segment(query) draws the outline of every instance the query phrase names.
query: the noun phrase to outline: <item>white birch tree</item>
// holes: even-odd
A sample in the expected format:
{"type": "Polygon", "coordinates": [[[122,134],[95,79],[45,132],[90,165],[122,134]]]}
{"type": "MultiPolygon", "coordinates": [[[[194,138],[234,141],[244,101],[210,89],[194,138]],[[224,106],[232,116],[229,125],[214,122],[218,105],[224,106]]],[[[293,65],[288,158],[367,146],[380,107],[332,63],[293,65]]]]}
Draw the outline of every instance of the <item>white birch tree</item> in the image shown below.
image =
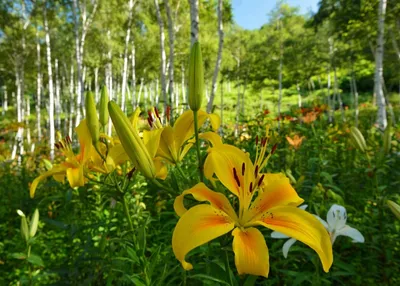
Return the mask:
{"type": "Polygon", "coordinates": [[[209,101],[207,107],[207,112],[210,113],[212,109],[214,100],[215,94],[217,90],[217,80],[222,59],[222,53],[224,41],[223,20],[222,22],[223,4],[222,0],[218,0],[217,10],[218,22],[218,27],[219,41],[217,58],[215,67],[212,80],[211,92],[209,101]]]}

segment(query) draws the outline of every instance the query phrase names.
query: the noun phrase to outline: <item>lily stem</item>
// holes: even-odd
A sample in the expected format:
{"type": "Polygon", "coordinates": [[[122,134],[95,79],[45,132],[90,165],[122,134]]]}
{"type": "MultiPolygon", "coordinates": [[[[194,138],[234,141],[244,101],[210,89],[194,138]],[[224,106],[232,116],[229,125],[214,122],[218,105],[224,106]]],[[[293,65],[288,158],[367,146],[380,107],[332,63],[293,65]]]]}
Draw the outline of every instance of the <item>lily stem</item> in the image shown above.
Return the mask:
{"type": "Polygon", "coordinates": [[[194,127],[196,143],[196,147],[198,160],[198,165],[200,181],[203,182],[203,175],[202,162],[200,152],[200,145],[198,133],[198,113],[197,111],[193,111],[194,119],[194,127]]]}
{"type": "Polygon", "coordinates": [[[152,182],[157,186],[163,189],[168,191],[169,192],[174,193],[175,191],[168,187],[162,184],[155,179],[153,179],[152,182]]]}
{"type": "Polygon", "coordinates": [[[225,267],[226,273],[228,277],[229,285],[233,285],[232,278],[230,274],[229,259],[228,252],[229,251],[225,250],[225,267]]]}
{"type": "Polygon", "coordinates": [[[127,201],[124,195],[123,198],[123,203],[125,214],[127,218],[129,225],[130,228],[133,233],[134,231],[134,229],[130,214],[127,201]]]}

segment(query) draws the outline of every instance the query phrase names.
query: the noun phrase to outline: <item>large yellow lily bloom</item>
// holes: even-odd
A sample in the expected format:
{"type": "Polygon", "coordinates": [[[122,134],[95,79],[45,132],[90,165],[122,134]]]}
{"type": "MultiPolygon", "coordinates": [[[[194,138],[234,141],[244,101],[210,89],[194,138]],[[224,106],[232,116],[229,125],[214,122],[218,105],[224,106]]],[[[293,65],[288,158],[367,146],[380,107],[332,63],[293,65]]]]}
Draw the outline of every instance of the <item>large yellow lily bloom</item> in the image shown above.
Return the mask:
{"type": "MultiPolygon", "coordinates": [[[[156,156],[164,159],[173,164],[179,163],[184,157],[196,141],[190,140],[194,135],[194,120],[193,111],[187,110],[177,119],[173,127],[169,126],[163,127],[157,111],[149,114],[149,122],[153,130],[143,132],[143,137],[145,141],[149,141],[151,137],[156,137],[161,136],[156,152],[156,156]]],[[[218,130],[220,123],[220,119],[218,115],[214,114],[209,114],[201,110],[198,111],[198,123],[201,127],[208,118],[210,119],[211,126],[213,130],[218,130]]]]}
{"type": "Polygon", "coordinates": [[[186,270],[192,269],[192,265],[184,259],[186,254],[193,249],[231,231],[233,236],[233,250],[235,254],[235,263],[239,274],[249,274],[267,277],[269,272],[269,253],[264,237],[255,226],[262,226],[278,231],[305,243],[317,252],[321,260],[324,271],[328,272],[333,261],[332,248],[329,236],[323,225],[312,215],[296,207],[304,201],[297,194],[283,174],[260,174],[261,166],[265,165],[267,157],[265,139],[254,165],[247,154],[234,146],[216,143],[209,149],[209,153],[205,163],[205,174],[209,179],[215,175],[222,184],[239,199],[239,209],[236,213],[226,195],[210,190],[204,183],[200,183],[190,189],[185,191],[175,199],[174,208],[180,218],[173,233],[172,243],[174,254],[186,270]],[[187,210],[183,204],[184,196],[191,194],[198,202],[207,202],[210,204],[200,204],[187,210]],[[257,193],[256,199],[252,198],[257,193]]]}
{"type": "Polygon", "coordinates": [[[93,148],[90,134],[86,124],[86,120],[84,118],[75,129],[77,133],[80,145],[80,153],[76,156],[72,150],[71,139],[68,137],[56,143],[56,147],[62,152],[65,157],[65,161],[60,164],[53,165],[52,169],[35,178],[30,187],[30,195],[33,199],[38,184],[47,177],[52,176],[58,181],[63,182],[65,177],[66,176],[71,187],[73,188],[85,185],[84,169],[85,165],[90,157],[93,148]]]}

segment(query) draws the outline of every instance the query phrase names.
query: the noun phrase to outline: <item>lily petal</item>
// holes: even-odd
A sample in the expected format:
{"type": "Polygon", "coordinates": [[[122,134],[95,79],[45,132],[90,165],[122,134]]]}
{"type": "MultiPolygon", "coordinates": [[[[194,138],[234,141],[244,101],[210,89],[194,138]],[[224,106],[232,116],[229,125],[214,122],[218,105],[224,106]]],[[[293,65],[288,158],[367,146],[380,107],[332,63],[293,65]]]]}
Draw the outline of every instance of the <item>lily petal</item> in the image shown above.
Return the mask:
{"type": "Polygon", "coordinates": [[[246,213],[244,219],[246,221],[250,221],[255,217],[259,216],[267,211],[271,208],[278,206],[290,205],[291,206],[298,206],[305,201],[299,197],[297,193],[291,185],[288,178],[281,174],[264,174],[265,185],[263,187],[263,191],[256,199],[252,204],[250,208],[246,213]]]}
{"type": "Polygon", "coordinates": [[[245,204],[249,200],[250,194],[249,190],[250,182],[254,182],[254,167],[249,157],[246,153],[234,146],[226,144],[222,144],[209,149],[209,153],[204,164],[204,173],[207,178],[211,178],[214,173],[224,186],[235,195],[242,198],[242,202],[245,204]],[[244,176],[242,176],[242,172],[243,164],[245,168],[244,176]],[[238,179],[241,185],[238,185],[237,181],[238,179]],[[234,174],[234,168],[236,173],[236,178],[234,174]]]}
{"type": "Polygon", "coordinates": [[[218,128],[219,128],[221,124],[221,120],[219,116],[216,114],[208,114],[208,118],[210,119],[211,126],[214,131],[218,130],[218,128]]]}
{"type": "Polygon", "coordinates": [[[334,235],[332,239],[332,245],[333,243],[337,237],[338,236],[347,236],[353,239],[353,242],[360,243],[364,243],[365,240],[363,236],[358,230],[347,225],[342,228],[334,233],[334,235]]]}
{"type": "Polygon", "coordinates": [[[199,183],[190,189],[186,190],[174,200],[174,209],[178,216],[181,216],[187,212],[187,210],[183,204],[183,200],[185,195],[192,194],[195,199],[200,202],[208,202],[215,208],[222,211],[233,219],[237,221],[237,216],[234,210],[226,196],[221,193],[210,190],[204,183],[199,183]]]}
{"type": "Polygon", "coordinates": [[[86,119],[83,119],[75,129],[77,133],[79,139],[80,147],[80,153],[77,157],[81,163],[82,164],[84,164],[90,157],[92,146],[92,139],[88,128],[86,123],[86,119]]]}
{"type": "Polygon", "coordinates": [[[282,251],[285,258],[287,258],[288,254],[289,251],[291,247],[297,240],[293,238],[291,238],[287,240],[284,244],[282,248],[282,251]]]}
{"type": "Polygon", "coordinates": [[[327,230],[329,231],[329,227],[327,222],[318,216],[316,215],[314,215],[323,225],[326,229],[327,230]]]}
{"type": "Polygon", "coordinates": [[[106,159],[107,171],[110,172],[116,168],[117,166],[122,164],[128,160],[129,160],[129,158],[122,145],[121,143],[111,147],[106,159]]]}
{"type": "Polygon", "coordinates": [[[53,168],[50,170],[40,175],[36,178],[33,181],[30,186],[30,197],[33,198],[35,194],[36,189],[39,183],[45,179],[50,176],[57,176],[58,180],[60,177],[59,175],[65,174],[66,170],[66,168],[61,165],[53,165],[53,168]]]}
{"type": "Polygon", "coordinates": [[[172,127],[168,126],[164,128],[163,129],[159,143],[159,147],[157,151],[157,155],[167,160],[173,164],[175,164],[178,160],[178,155],[179,149],[176,144],[174,140],[174,131],[172,127]]]}
{"type": "Polygon", "coordinates": [[[193,268],[192,264],[185,261],[186,254],[193,249],[214,239],[227,233],[233,229],[235,224],[231,218],[223,212],[210,205],[201,204],[191,208],[180,218],[174,230],[172,238],[172,243],[173,251],[176,257],[181,263],[185,270],[189,270],[193,268]]]}
{"type": "Polygon", "coordinates": [[[217,133],[209,131],[204,133],[199,134],[199,138],[204,139],[208,141],[213,145],[211,146],[217,146],[222,144],[222,140],[220,136],[217,133]]]}
{"type": "Polygon", "coordinates": [[[155,129],[150,131],[146,130],[143,131],[143,141],[151,157],[154,158],[157,152],[157,150],[159,146],[160,138],[162,134],[163,130],[163,128],[159,128],[161,129],[155,129]]]}
{"type": "Polygon", "coordinates": [[[347,221],[347,214],[346,209],[342,206],[334,204],[335,205],[332,205],[327,214],[327,221],[329,228],[329,232],[334,232],[332,231],[338,230],[345,226],[347,221]]]}
{"type": "Polygon", "coordinates": [[[79,167],[73,168],[69,168],[66,170],[67,178],[72,189],[73,188],[85,185],[85,182],[83,166],[81,164],[79,167]]]}
{"type": "Polygon", "coordinates": [[[168,174],[168,170],[165,164],[161,158],[154,158],[153,161],[155,166],[156,172],[156,178],[158,178],[162,180],[165,180],[168,174]]]}
{"type": "Polygon", "coordinates": [[[235,254],[235,262],[239,275],[243,274],[247,274],[258,275],[263,276],[267,278],[269,273],[269,254],[267,245],[263,236],[259,230],[255,228],[248,228],[242,231],[240,228],[236,228],[232,233],[234,237],[233,242],[233,250],[235,254]]]}
{"type": "Polygon", "coordinates": [[[262,225],[270,229],[283,233],[304,243],[316,251],[319,256],[325,272],[328,272],[332,264],[333,260],[332,247],[330,238],[324,226],[312,215],[305,211],[292,206],[278,206],[273,208],[272,208],[265,212],[260,216],[247,224],[247,226],[258,225],[262,225]]]}

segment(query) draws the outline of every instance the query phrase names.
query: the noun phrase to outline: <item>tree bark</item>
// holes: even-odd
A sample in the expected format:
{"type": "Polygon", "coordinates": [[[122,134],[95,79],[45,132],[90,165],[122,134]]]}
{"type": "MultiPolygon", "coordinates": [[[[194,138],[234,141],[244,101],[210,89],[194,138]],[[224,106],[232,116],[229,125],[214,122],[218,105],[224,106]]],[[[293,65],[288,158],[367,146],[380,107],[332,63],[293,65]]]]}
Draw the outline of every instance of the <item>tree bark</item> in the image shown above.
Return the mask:
{"type": "Polygon", "coordinates": [[[51,51],[50,40],[50,36],[47,18],[47,10],[45,6],[43,10],[44,25],[45,35],[46,49],[46,53],[48,70],[48,74],[49,104],[49,111],[48,109],[49,115],[50,143],[50,157],[52,161],[54,158],[55,134],[54,117],[54,92],[53,87],[52,70],[51,51]]]}
{"type": "MultiPolygon", "coordinates": [[[[166,9],[168,22],[169,45],[169,70],[168,74],[169,78],[169,91],[168,91],[170,98],[170,104],[172,108],[172,103],[172,102],[175,97],[174,92],[174,51],[175,31],[175,27],[174,22],[172,18],[172,15],[168,0],[164,0],[164,4],[166,9]]],[[[173,119],[173,115],[169,118],[173,119]]]]}
{"type": "Polygon", "coordinates": [[[135,44],[134,37],[132,37],[132,53],[131,57],[132,63],[132,106],[135,111],[136,103],[136,70],[135,51],[135,44]]]}
{"type": "Polygon", "coordinates": [[[190,8],[191,28],[191,46],[196,42],[199,40],[199,0],[189,0],[190,8]]]}
{"type": "Polygon", "coordinates": [[[217,58],[213,76],[212,82],[210,99],[207,106],[207,112],[210,113],[212,109],[213,105],[213,103],[217,88],[217,80],[222,59],[222,53],[224,41],[224,33],[223,28],[222,13],[223,5],[222,0],[218,0],[217,12],[218,18],[218,26],[219,42],[217,58]]]}
{"type": "Polygon", "coordinates": [[[386,0],[379,0],[379,9],[378,32],[377,39],[376,58],[375,56],[376,63],[374,81],[374,94],[376,95],[376,99],[378,108],[377,115],[377,121],[378,126],[381,130],[385,130],[387,126],[386,104],[382,86],[383,70],[383,65],[384,43],[384,25],[386,9],[386,0]]]}
{"type": "Polygon", "coordinates": [[[36,105],[36,109],[37,129],[37,133],[38,141],[40,142],[42,138],[41,127],[41,89],[42,85],[41,80],[42,82],[41,67],[41,50],[39,36],[38,31],[38,27],[36,30],[36,35],[37,63],[37,84],[36,105]]]}
{"type": "Polygon", "coordinates": [[[161,95],[164,101],[164,122],[168,121],[167,120],[167,112],[166,114],[167,106],[167,102],[166,83],[166,79],[165,70],[166,64],[165,43],[164,24],[162,19],[159,5],[158,0],[154,0],[155,5],[156,9],[157,20],[159,25],[160,43],[160,50],[161,62],[160,66],[161,88],[161,95]]]}
{"type": "Polygon", "coordinates": [[[59,74],[58,63],[58,59],[56,59],[55,62],[55,98],[56,124],[57,122],[56,127],[58,131],[61,127],[61,106],[60,89],[59,74]]]}
{"type": "Polygon", "coordinates": [[[128,18],[126,35],[125,39],[124,56],[124,61],[122,77],[122,93],[121,91],[122,96],[121,101],[122,101],[121,105],[121,109],[125,112],[126,91],[127,87],[127,80],[128,60],[128,49],[130,38],[132,21],[132,17],[134,4],[135,4],[133,0],[129,0],[128,11],[128,18]]]}

